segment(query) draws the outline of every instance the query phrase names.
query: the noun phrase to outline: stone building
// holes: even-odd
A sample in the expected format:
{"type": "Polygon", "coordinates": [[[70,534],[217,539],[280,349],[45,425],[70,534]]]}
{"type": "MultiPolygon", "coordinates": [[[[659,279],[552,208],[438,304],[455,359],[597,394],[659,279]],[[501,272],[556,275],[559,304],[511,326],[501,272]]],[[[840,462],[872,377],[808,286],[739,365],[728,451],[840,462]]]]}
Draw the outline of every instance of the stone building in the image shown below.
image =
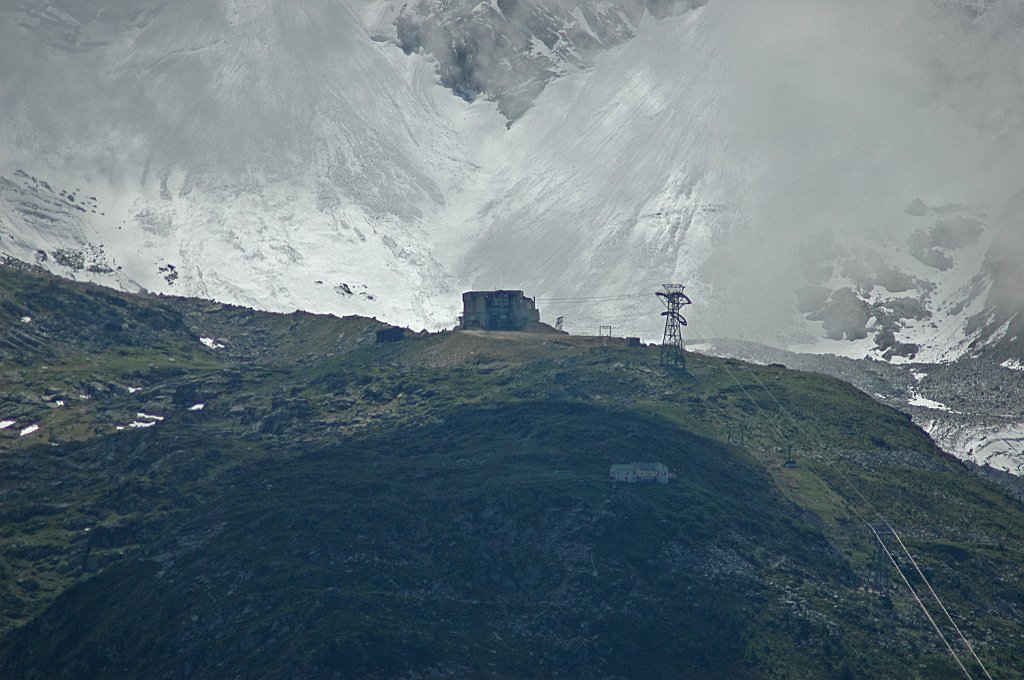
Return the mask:
{"type": "Polygon", "coordinates": [[[470,291],[463,293],[463,313],[460,317],[460,329],[507,330],[519,331],[540,322],[540,314],[533,299],[526,297],[522,290],[498,290],[494,291],[470,291]]]}
{"type": "Polygon", "coordinates": [[[635,462],[626,464],[614,464],[610,466],[609,481],[630,483],[645,482],[654,482],[666,484],[670,481],[671,476],[666,465],[659,462],[635,462]]]}

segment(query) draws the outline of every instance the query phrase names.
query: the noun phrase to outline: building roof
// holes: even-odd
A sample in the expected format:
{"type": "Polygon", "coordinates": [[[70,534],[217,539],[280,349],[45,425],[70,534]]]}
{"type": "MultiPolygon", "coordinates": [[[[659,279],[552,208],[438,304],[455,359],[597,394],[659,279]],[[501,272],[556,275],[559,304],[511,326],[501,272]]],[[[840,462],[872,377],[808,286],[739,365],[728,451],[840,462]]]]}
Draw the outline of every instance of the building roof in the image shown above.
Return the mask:
{"type": "Polygon", "coordinates": [[[500,290],[476,291],[465,291],[462,295],[472,295],[476,296],[481,295],[492,295],[496,294],[513,295],[518,295],[526,298],[524,291],[520,289],[498,289],[500,290]]]}
{"type": "Polygon", "coordinates": [[[630,463],[613,464],[611,468],[616,469],[631,468],[640,471],[658,472],[667,470],[667,466],[663,463],[659,462],[634,462],[630,463]]]}

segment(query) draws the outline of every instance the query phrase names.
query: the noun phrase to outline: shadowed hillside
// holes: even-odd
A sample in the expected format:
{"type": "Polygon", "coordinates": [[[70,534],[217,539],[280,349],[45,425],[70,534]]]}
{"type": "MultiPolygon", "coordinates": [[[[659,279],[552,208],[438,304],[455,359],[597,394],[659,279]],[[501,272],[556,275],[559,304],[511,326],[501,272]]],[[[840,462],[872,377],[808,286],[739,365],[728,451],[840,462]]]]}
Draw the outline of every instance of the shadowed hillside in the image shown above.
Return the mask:
{"type": "MultiPolygon", "coordinates": [[[[569,336],[444,332],[376,346],[372,319],[267,314],[195,300],[127,295],[6,266],[0,268],[0,418],[16,424],[0,431],[3,542],[0,546],[0,675],[7,677],[724,677],[957,677],[961,672],[891,566],[882,571],[887,594],[867,588],[876,551],[867,524],[882,515],[893,524],[990,672],[1009,678],[1020,667],[1024,514],[1019,502],[941,452],[907,419],[841,382],[816,375],[689,354],[686,372],[659,369],[656,350],[569,336]],[[610,463],[662,461],[678,475],[669,485],[610,484],[610,463]],[[796,468],[782,465],[793,445],[796,468]]],[[[982,673],[947,621],[937,621],[973,674],[982,673]]]]}

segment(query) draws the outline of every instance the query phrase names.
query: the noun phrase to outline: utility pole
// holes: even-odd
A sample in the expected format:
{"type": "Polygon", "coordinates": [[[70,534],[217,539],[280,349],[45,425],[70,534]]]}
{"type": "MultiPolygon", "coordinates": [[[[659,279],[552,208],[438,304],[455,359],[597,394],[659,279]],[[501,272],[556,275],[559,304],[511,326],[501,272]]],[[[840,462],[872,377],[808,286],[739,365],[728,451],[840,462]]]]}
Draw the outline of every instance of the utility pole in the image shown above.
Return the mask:
{"type": "Polygon", "coordinates": [[[685,361],[681,331],[681,326],[687,326],[687,322],[680,312],[681,307],[693,303],[683,291],[685,286],[681,284],[663,284],[664,290],[656,293],[667,309],[660,314],[666,318],[666,322],[659,360],[660,365],[672,365],[676,366],[685,365],[685,361]]]}

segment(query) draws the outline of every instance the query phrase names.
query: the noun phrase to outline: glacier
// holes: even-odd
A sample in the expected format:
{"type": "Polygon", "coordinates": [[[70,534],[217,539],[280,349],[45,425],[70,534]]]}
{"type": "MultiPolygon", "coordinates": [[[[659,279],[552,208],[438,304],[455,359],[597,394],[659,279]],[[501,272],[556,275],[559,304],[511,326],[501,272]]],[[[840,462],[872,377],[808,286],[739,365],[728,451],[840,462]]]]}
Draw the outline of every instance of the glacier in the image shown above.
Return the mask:
{"type": "Polygon", "coordinates": [[[376,314],[396,320],[425,322],[434,318],[429,297],[450,288],[451,280],[424,239],[423,225],[474,167],[465,142],[455,130],[461,119],[479,114],[435,85],[433,66],[368,39],[362,6],[324,0],[296,5],[284,2],[209,3],[200,1],[135,3],[23,2],[0,12],[0,61],[3,65],[0,104],[3,251],[22,259],[35,260],[62,273],[152,291],[207,297],[265,308],[376,314]]]}

